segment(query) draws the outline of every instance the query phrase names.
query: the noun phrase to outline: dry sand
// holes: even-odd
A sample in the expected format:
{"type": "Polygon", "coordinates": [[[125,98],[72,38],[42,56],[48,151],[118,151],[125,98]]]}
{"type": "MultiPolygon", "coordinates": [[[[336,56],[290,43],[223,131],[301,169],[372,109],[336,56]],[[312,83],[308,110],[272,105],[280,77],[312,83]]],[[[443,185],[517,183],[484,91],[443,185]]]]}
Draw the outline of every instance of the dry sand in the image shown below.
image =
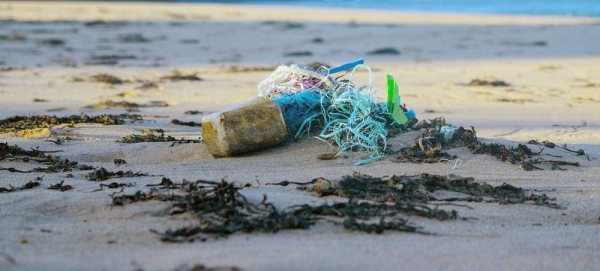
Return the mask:
{"type": "MultiPolygon", "coordinates": [[[[194,221],[163,215],[167,205],[155,203],[111,207],[110,189],[91,193],[99,184],[84,180],[85,171],[73,171],[74,178],[65,178],[66,173],[44,175],[41,188],[0,194],[0,270],[170,270],[199,263],[212,267],[234,266],[247,270],[597,270],[600,260],[600,19],[377,12],[188,4],[1,2],[0,13],[0,119],[16,115],[124,113],[124,108],[93,109],[84,106],[106,100],[146,103],[159,100],[170,106],[141,108],[145,122],[118,126],[80,124],[53,128],[40,132],[40,137],[19,137],[12,134],[0,135],[0,141],[47,150],[63,150],[62,157],[111,170],[122,169],[165,175],[175,181],[201,179],[246,182],[308,181],[316,177],[337,178],[355,171],[376,176],[426,173],[466,175],[494,185],[507,184],[545,191],[568,209],[560,210],[528,205],[500,205],[492,203],[468,203],[473,209],[449,206],[463,216],[478,219],[441,222],[411,217],[413,222],[440,236],[387,232],[381,235],[348,232],[325,221],[308,230],[283,231],[277,234],[238,234],[222,240],[181,244],[162,243],[149,229],[163,230],[194,221]],[[214,159],[202,144],[139,143],[129,144],[114,142],[129,134],[140,134],[143,128],[164,129],[168,135],[193,139],[200,137],[199,128],[169,125],[171,118],[198,122],[203,115],[247,100],[257,95],[256,84],[269,74],[269,69],[278,63],[320,61],[336,64],[363,56],[374,72],[374,86],[383,90],[386,72],[398,78],[405,104],[414,109],[421,120],[441,116],[457,126],[474,126],[482,140],[514,144],[532,139],[547,140],[586,150],[591,160],[556,150],[567,160],[581,162],[581,167],[560,171],[547,170],[527,172],[489,156],[474,155],[465,149],[452,150],[465,162],[453,170],[450,164],[411,164],[383,161],[359,167],[352,167],[353,158],[318,161],[314,157],[331,149],[314,138],[235,158],[214,159]],[[100,73],[108,73],[134,82],[112,85],[76,80],[100,73]],[[171,81],[158,79],[174,70],[197,73],[204,81],[171,81]],[[474,78],[495,78],[511,83],[510,87],[465,86],[474,78]],[[62,193],[44,188],[62,180],[76,189],[62,193]],[[372,55],[369,51],[389,47],[398,49],[399,55],[372,55]],[[59,146],[44,140],[68,136],[72,139],[59,146]],[[232,66],[254,68],[259,71],[233,72],[232,66]],[[143,81],[158,82],[156,87],[139,88],[143,81]],[[128,165],[114,166],[114,158],[126,159],[128,165]],[[184,115],[187,110],[203,111],[201,115],[184,115]]],[[[278,207],[336,200],[319,198],[291,187],[263,186],[242,191],[250,200],[260,201],[264,193],[278,207]]],[[[20,186],[43,174],[0,172],[0,187],[20,186]]],[[[137,185],[124,190],[129,193],[146,189],[145,184],[160,182],[160,176],[117,180],[137,185]]],[[[1,167],[29,168],[36,165],[2,161],[1,167]]],[[[367,83],[364,71],[356,79],[367,83]]]]}

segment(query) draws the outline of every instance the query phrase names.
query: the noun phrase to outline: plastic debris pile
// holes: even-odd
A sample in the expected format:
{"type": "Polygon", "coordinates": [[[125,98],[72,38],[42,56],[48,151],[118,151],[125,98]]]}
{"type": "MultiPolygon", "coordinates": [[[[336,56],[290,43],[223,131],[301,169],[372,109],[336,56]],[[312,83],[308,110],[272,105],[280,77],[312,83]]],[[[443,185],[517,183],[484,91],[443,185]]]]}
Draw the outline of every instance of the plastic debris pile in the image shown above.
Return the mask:
{"type": "Polygon", "coordinates": [[[388,74],[388,103],[378,102],[372,83],[372,70],[360,59],[335,67],[329,67],[323,66],[317,69],[298,65],[280,66],[268,77],[258,84],[259,96],[269,97],[278,103],[291,136],[296,139],[316,129],[321,130],[317,137],[339,150],[334,158],[345,152],[354,151],[362,154],[360,160],[354,165],[360,165],[376,161],[382,158],[387,146],[388,127],[395,124],[406,125],[410,120],[415,118],[414,111],[405,109],[401,104],[397,85],[392,76],[388,74]],[[353,82],[354,75],[360,69],[365,69],[369,74],[369,82],[364,85],[359,85],[353,82]],[[344,71],[350,71],[347,79],[333,78],[332,75],[344,71]]]}

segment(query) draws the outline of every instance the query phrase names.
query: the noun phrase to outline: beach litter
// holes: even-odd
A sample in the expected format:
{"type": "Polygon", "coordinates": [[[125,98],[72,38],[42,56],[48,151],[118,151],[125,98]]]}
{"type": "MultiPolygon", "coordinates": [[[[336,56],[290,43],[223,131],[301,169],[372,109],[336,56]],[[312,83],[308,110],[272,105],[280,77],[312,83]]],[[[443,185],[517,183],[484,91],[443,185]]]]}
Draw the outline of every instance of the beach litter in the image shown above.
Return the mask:
{"type": "Polygon", "coordinates": [[[312,131],[319,130],[318,138],[337,150],[332,159],[346,152],[357,152],[359,160],[355,165],[367,164],[382,159],[387,147],[388,129],[394,125],[405,125],[415,117],[414,111],[406,110],[401,102],[397,84],[392,76],[388,74],[388,103],[379,102],[372,84],[372,71],[361,58],[335,67],[320,66],[314,67],[295,64],[281,65],[270,75],[258,84],[259,98],[244,104],[211,114],[202,120],[203,138],[210,152],[215,156],[230,156],[274,146],[284,142],[289,137],[297,140],[304,135],[310,135],[312,131]],[[362,69],[369,73],[369,82],[363,86],[353,82],[354,74],[362,69]],[[264,108],[273,111],[268,115],[263,115],[257,118],[248,119],[252,114],[248,109],[258,110],[264,108]],[[334,78],[333,75],[345,71],[349,73],[349,79],[334,78]],[[243,141],[237,140],[238,137],[245,137],[243,141]]]}
{"type": "MultiPolygon", "coordinates": [[[[332,148],[329,152],[316,156],[320,160],[329,160],[352,153],[355,167],[381,160],[387,155],[396,155],[392,162],[431,163],[452,162],[454,170],[463,161],[444,151],[465,146],[475,154],[487,154],[515,165],[526,171],[544,169],[538,165],[549,165],[550,169],[566,170],[563,166],[579,166],[579,162],[570,162],[540,158],[543,149],[536,153],[523,144],[516,147],[485,143],[478,140],[474,127],[456,127],[439,118],[419,122],[414,111],[403,104],[397,82],[391,74],[387,75],[387,102],[380,101],[373,86],[373,74],[362,58],[333,67],[323,64],[306,66],[297,64],[281,65],[257,85],[259,98],[210,115],[202,119],[203,138],[210,152],[216,157],[233,156],[278,145],[290,138],[296,141],[305,136],[315,138],[328,144],[332,148]],[[421,131],[420,135],[409,145],[393,151],[388,148],[388,138],[407,131],[421,131]],[[367,72],[369,81],[361,86],[353,80],[357,72],[367,72]],[[347,72],[336,77],[336,73],[347,72]]],[[[476,81],[480,84],[498,85],[498,82],[476,81]]]]}
{"type": "Polygon", "coordinates": [[[305,134],[310,135],[311,131],[320,130],[319,135],[314,137],[327,143],[333,148],[337,150],[335,154],[326,158],[333,159],[344,153],[352,151],[358,154],[358,161],[353,165],[361,165],[370,163],[381,159],[386,151],[389,128],[394,125],[405,125],[415,117],[414,111],[406,110],[401,102],[397,84],[392,76],[388,74],[388,103],[380,102],[375,94],[375,89],[372,85],[372,70],[364,64],[363,59],[358,59],[335,67],[322,66],[315,68],[295,64],[279,66],[273,73],[258,84],[259,96],[268,97],[277,102],[282,109],[283,115],[291,137],[297,140],[305,134]],[[353,81],[355,73],[362,69],[369,73],[369,82],[364,85],[359,85],[353,81]],[[348,79],[333,78],[333,74],[348,71],[348,79]]]}
{"type": "Polygon", "coordinates": [[[216,157],[224,157],[233,156],[278,145],[287,139],[288,132],[279,107],[275,101],[262,97],[258,97],[245,103],[213,113],[201,119],[202,133],[202,139],[210,153],[216,157]]]}

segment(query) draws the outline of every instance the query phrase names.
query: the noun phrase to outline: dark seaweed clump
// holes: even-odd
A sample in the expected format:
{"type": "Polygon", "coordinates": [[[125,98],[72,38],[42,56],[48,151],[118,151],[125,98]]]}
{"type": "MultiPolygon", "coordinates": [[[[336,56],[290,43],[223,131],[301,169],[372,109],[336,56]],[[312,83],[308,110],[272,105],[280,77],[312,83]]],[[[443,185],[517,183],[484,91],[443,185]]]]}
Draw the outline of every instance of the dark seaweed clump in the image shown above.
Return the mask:
{"type": "Polygon", "coordinates": [[[149,173],[134,172],[130,170],[126,171],[124,171],[120,170],[115,172],[109,171],[103,167],[99,168],[101,169],[97,169],[89,173],[85,176],[86,180],[91,181],[98,182],[113,178],[135,177],[148,176],[156,176],[147,174],[149,173]]]}
{"type": "Polygon", "coordinates": [[[16,188],[9,185],[9,187],[8,188],[4,187],[0,187],[0,193],[7,193],[19,191],[24,190],[32,189],[41,185],[41,178],[39,178],[35,180],[37,181],[30,181],[24,185],[16,188]]]}
{"type": "Polygon", "coordinates": [[[64,124],[91,123],[96,123],[106,125],[119,125],[123,124],[125,119],[128,119],[134,121],[141,121],[142,117],[138,115],[123,114],[117,115],[104,115],[91,116],[83,114],[81,115],[74,115],[63,117],[50,116],[46,115],[32,116],[15,116],[0,120],[0,133],[16,132],[29,129],[42,128],[49,128],[57,125],[64,124]]]}
{"type": "Polygon", "coordinates": [[[91,166],[80,164],[75,161],[71,161],[67,159],[61,159],[60,156],[54,156],[47,153],[55,153],[61,151],[43,151],[36,149],[26,150],[16,145],[9,145],[6,143],[0,143],[0,161],[16,161],[28,163],[29,162],[35,162],[40,164],[47,165],[47,167],[37,167],[30,170],[20,170],[12,167],[6,168],[0,166],[0,170],[5,170],[12,173],[24,173],[39,172],[48,173],[69,172],[75,169],[80,170],[90,170],[95,168],[91,166]]]}
{"type": "MultiPolygon", "coordinates": [[[[579,162],[570,162],[562,160],[550,160],[546,159],[541,156],[544,148],[537,152],[532,151],[526,144],[519,144],[515,147],[494,143],[485,143],[478,140],[476,131],[473,126],[468,129],[461,127],[456,128],[450,137],[446,137],[441,128],[447,126],[446,121],[442,118],[438,118],[427,121],[423,121],[413,126],[413,129],[423,130],[421,134],[411,145],[400,150],[394,162],[435,163],[449,161],[458,158],[444,151],[459,147],[466,147],[471,150],[474,154],[486,154],[495,157],[500,160],[515,165],[526,171],[539,170],[545,169],[540,165],[549,165],[551,170],[567,170],[562,166],[580,166],[579,162]]],[[[583,155],[587,156],[583,150],[570,150],[565,145],[561,147],[551,142],[545,142],[540,143],[535,140],[530,140],[529,144],[544,146],[550,148],[557,147],[576,154],[579,156],[583,155]]]]}
{"type": "Polygon", "coordinates": [[[144,135],[138,135],[134,134],[123,137],[124,138],[116,142],[132,144],[134,143],[151,142],[174,142],[170,145],[173,146],[176,144],[193,143],[198,143],[203,142],[199,139],[183,139],[185,138],[178,139],[170,135],[166,136],[164,134],[164,130],[158,129],[157,132],[160,132],[160,135],[156,135],[152,130],[144,130],[144,135]]]}
{"type": "Polygon", "coordinates": [[[496,187],[486,184],[476,183],[473,178],[465,178],[458,176],[444,176],[425,174],[414,176],[396,176],[377,178],[366,175],[355,174],[343,177],[340,181],[332,181],[321,178],[305,183],[291,183],[286,181],[272,184],[285,186],[291,184],[301,185],[303,190],[314,190],[318,196],[334,195],[347,199],[345,202],[327,203],[319,205],[304,204],[290,207],[281,210],[267,201],[266,194],[259,203],[250,201],[239,191],[249,185],[241,187],[225,181],[217,182],[201,180],[176,184],[166,177],[160,184],[152,185],[171,190],[178,189],[180,193],[162,193],[156,187],[146,192],[139,191],[133,194],[112,195],[113,205],[121,206],[135,202],[157,200],[171,203],[170,211],[171,215],[189,214],[199,219],[197,225],[163,231],[152,230],[164,241],[183,242],[198,240],[205,241],[210,238],[226,236],[237,233],[250,233],[254,232],[275,233],[282,230],[307,229],[320,220],[326,220],[351,231],[361,231],[369,233],[381,233],[388,230],[428,234],[432,234],[407,221],[409,216],[418,216],[442,221],[460,218],[456,211],[445,211],[436,207],[436,202],[447,201],[495,202],[505,204],[528,203],[555,208],[562,208],[546,195],[527,194],[523,189],[506,184],[496,187]],[[439,190],[463,193],[465,197],[445,199],[435,197],[432,193],[439,190]]]}
{"type": "Polygon", "coordinates": [[[170,123],[172,125],[190,126],[191,127],[201,127],[202,125],[201,123],[190,121],[189,122],[181,121],[177,119],[172,119],[170,123]]]}
{"type": "Polygon", "coordinates": [[[456,175],[449,175],[443,176],[424,173],[419,175],[407,176],[391,176],[380,178],[355,173],[344,177],[338,181],[332,181],[321,178],[313,180],[313,187],[309,187],[308,190],[313,190],[318,197],[333,195],[354,199],[366,200],[378,202],[401,202],[405,201],[413,203],[427,204],[431,201],[458,201],[481,202],[494,202],[502,204],[515,204],[530,203],[559,209],[563,208],[551,201],[555,201],[544,194],[540,195],[529,193],[522,189],[506,183],[499,186],[493,186],[486,183],[477,183],[473,177],[463,177],[456,175]],[[452,198],[438,198],[433,193],[437,191],[448,191],[461,193],[465,196],[452,198]]]}
{"type": "Polygon", "coordinates": [[[399,162],[428,163],[436,163],[458,158],[443,151],[446,150],[459,147],[470,146],[477,144],[476,132],[474,128],[466,129],[463,127],[458,127],[452,137],[448,139],[436,128],[426,129],[416,140],[412,146],[402,149],[394,161],[399,162]]]}

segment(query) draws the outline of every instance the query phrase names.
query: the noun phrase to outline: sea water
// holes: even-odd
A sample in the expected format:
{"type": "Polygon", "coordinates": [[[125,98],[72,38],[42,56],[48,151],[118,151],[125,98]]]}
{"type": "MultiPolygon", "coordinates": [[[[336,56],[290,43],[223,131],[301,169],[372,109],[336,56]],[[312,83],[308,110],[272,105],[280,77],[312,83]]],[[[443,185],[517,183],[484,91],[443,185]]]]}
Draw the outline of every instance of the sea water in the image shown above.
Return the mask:
{"type": "Polygon", "coordinates": [[[576,16],[595,17],[600,17],[600,0],[320,0],[318,1],[310,0],[196,0],[173,0],[164,2],[194,2],[215,3],[238,4],[261,5],[299,6],[314,7],[328,7],[362,9],[374,9],[397,10],[431,12],[446,12],[496,14],[517,14],[540,15],[576,16]]]}

